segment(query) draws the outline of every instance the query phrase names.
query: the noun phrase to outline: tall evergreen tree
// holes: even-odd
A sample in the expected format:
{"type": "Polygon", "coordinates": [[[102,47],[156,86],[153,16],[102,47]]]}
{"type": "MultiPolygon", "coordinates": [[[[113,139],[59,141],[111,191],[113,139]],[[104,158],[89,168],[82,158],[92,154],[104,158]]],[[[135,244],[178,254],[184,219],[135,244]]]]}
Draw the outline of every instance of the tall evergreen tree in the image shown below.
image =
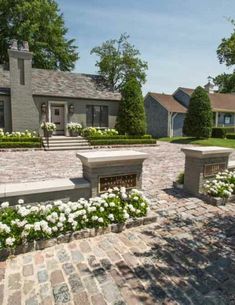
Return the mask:
{"type": "Polygon", "coordinates": [[[8,56],[7,51],[12,39],[29,42],[30,50],[34,53],[33,62],[33,66],[37,68],[52,69],[56,69],[64,71],[72,70],[78,57],[77,48],[74,44],[74,39],[69,40],[65,37],[68,31],[64,23],[64,19],[55,0],[0,0],[0,64],[8,63],[8,56]]]}
{"type": "Polygon", "coordinates": [[[211,136],[212,126],[213,115],[209,98],[207,92],[203,88],[199,86],[194,91],[190,99],[188,110],[186,114],[186,117],[184,121],[183,132],[186,136],[189,136],[199,138],[208,138],[211,136]]]}
{"type": "Polygon", "coordinates": [[[124,84],[121,91],[122,95],[122,99],[120,103],[120,107],[119,112],[117,119],[116,128],[120,134],[137,135],[141,135],[145,134],[146,128],[146,121],[144,107],[144,100],[142,95],[141,86],[139,82],[133,76],[124,84]]]}

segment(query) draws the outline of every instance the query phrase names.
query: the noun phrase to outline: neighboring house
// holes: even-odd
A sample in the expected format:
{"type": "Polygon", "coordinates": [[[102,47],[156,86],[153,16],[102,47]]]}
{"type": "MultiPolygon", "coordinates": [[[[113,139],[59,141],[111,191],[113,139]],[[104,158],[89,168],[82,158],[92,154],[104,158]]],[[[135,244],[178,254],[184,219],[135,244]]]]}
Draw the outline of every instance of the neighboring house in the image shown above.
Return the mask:
{"type": "MultiPolygon", "coordinates": [[[[147,132],[155,137],[162,137],[183,136],[183,126],[184,120],[189,104],[190,98],[194,90],[195,89],[184,88],[180,87],[171,95],[148,92],[145,98],[145,107],[147,122],[147,132]]],[[[211,103],[212,110],[214,115],[214,126],[235,126],[235,94],[227,94],[217,93],[213,91],[213,85],[209,82],[204,88],[208,93],[211,103]]]]}
{"type": "Polygon", "coordinates": [[[120,93],[112,91],[105,86],[100,76],[57,71],[32,68],[32,61],[33,55],[28,49],[27,42],[24,49],[19,50],[16,42],[9,50],[9,70],[0,65],[0,127],[7,131],[24,131],[25,129],[39,131],[41,132],[40,126],[43,121],[54,122],[57,126],[57,130],[56,134],[69,135],[65,125],[69,122],[76,122],[81,123],[84,127],[89,126],[108,128],[114,128],[119,107],[121,97],[120,93]]]}

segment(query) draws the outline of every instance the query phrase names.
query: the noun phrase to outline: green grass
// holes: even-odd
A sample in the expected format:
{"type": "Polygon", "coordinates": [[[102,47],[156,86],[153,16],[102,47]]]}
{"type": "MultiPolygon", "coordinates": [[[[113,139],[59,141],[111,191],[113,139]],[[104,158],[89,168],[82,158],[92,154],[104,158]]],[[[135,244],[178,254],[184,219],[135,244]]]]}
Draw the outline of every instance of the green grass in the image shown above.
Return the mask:
{"type": "Polygon", "coordinates": [[[219,146],[223,147],[234,148],[235,150],[235,139],[226,139],[216,138],[202,139],[198,139],[190,137],[175,137],[171,138],[167,137],[168,138],[159,138],[158,141],[163,141],[178,144],[192,144],[206,146],[219,146]]]}

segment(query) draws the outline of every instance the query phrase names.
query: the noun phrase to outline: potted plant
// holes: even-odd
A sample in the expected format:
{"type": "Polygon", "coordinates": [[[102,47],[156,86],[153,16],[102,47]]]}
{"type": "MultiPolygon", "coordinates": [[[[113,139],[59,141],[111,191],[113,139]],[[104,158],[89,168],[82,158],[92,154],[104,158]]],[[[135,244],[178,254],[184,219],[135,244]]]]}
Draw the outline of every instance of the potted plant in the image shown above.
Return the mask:
{"type": "Polygon", "coordinates": [[[41,128],[42,128],[44,132],[44,136],[47,137],[51,137],[53,132],[56,131],[56,125],[54,123],[48,122],[44,122],[41,124],[41,128]]]}
{"type": "Polygon", "coordinates": [[[67,127],[69,131],[70,135],[70,136],[74,137],[78,136],[81,132],[82,128],[82,125],[78,123],[71,122],[67,124],[67,127]]]}

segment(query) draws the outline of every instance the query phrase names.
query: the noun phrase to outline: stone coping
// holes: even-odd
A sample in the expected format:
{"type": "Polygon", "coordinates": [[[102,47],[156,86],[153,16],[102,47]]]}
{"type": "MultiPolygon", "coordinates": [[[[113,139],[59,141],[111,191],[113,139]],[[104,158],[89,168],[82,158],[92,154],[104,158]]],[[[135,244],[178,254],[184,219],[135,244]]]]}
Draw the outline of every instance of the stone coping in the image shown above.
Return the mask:
{"type": "Polygon", "coordinates": [[[43,193],[59,191],[70,190],[82,188],[88,188],[90,187],[90,183],[86,180],[82,178],[75,178],[73,179],[58,179],[39,181],[22,183],[2,184],[0,186],[0,198],[26,195],[43,193]]]}
{"type": "Polygon", "coordinates": [[[105,162],[112,163],[118,161],[126,161],[141,160],[145,160],[148,156],[148,154],[140,152],[129,150],[122,150],[124,151],[116,150],[108,150],[106,151],[93,151],[89,152],[77,153],[77,156],[81,161],[84,164],[100,163],[100,162],[104,163],[105,162]]]}
{"type": "Polygon", "coordinates": [[[54,246],[58,244],[70,242],[74,240],[84,239],[85,238],[89,238],[109,233],[119,233],[127,229],[149,224],[153,223],[157,221],[157,214],[151,211],[144,217],[137,218],[133,219],[129,219],[126,223],[111,224],[106,227],[87,229],[83,229],[79,231],[71,232],[67,233],[51,239],[35,240],[31,242],[17,246],[12,253],[7,249],[0,249],[0,261],[6,260],[8,256],[12,254],[16,255],[24,253],[33,252],[31,251],[42,250],[54,246]]]}
{"type": "Polygon", "coordinates": [[[215,157],[220,156],[226,156],[232,153],[233,151],[233,149],[223,147],[211,146],[198,146],[200,147],[182,148],[181,150],[186,156],[190,156],[200,158],[207,158],[211,156],[215,157]]]}

